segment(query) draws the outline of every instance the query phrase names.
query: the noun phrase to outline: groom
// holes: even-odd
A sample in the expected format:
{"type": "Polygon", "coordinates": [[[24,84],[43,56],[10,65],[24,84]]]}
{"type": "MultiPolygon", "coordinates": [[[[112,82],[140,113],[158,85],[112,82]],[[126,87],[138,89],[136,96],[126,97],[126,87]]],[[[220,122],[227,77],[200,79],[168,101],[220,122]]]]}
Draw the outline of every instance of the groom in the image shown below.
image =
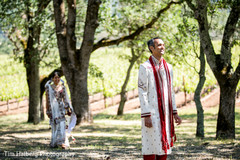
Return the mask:
{"type": "Polygon", "coordinates": [[[141,110],[142,132],[142,152],[144,160],[163,160],[167,159],[167,154],[170,154],[173,143],[176,139],[174,128],[174,120],[178,125],[181,124],[181,119],[178,115],[176,106],[175,101],[175,96],[173,88],[173,75],[172,66],[165,61],[162,56],[163,56],[165,51],[165,47],[164,43],[160,38],[156,37],[148,41],[148,48],[152,54],[147,61],[140,65],[138,81],[138,87],[141,110]]]}

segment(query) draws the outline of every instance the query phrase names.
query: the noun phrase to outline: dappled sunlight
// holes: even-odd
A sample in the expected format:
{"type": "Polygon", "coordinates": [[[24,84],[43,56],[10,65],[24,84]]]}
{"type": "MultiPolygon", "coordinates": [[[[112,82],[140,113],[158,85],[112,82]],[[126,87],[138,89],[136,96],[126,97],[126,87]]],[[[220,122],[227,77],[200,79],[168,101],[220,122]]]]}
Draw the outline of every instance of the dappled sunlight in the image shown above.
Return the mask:
{"type": "Polygon", "coordinates": [[[111,113],[107,113],[105,112],[98,114],[93,117],[95,122],[95,120],[98,120],[106,119],[113,120],[127,120],[125,121],[139,120],[141,119],[140,112],[138,113],[129,113],[119,116],[118,116],[114,114],[111,114],[114,112],[112,111],[111,113]]]}
{"type": "Polygon", "coordinates": [[[110,120],[97,120],[99,121],[94,121],[94,123],[99,124],[105,124],[114,125],[119,126],[117,125],[122,126],[133,126],[131,125],[141,126],[141,121],[140,120],[136,121],[138,120],[132,121],[128,121],[114,120],[108,121],[110,120]]]}
{"type": "Polygon", "coordinates": [[[0,133],[4,134],[7,133],[11,133],[15,132],[18,133],[31,132],[29,133],[36,132],[47,131],[49,128],[48,123],[49,125],[49,121],[46,117],[46,120],[41,122],[37,125],[33,125],[32,123],[27,123],[28,118],[27,120],[28,115],[26,113],[22,114],[15,115],[1,116],[0,119],[0,133]]]}
{"type": "MultiPolygon", "coordinates": [[[[122,137],[126,135],[126,134],[109,133],[99,132],[101,133],[73,133],[76,138],[76,136],[81,137],[86,137],[90,136],[101,137],[122,137]]],[[[141,136],[139,135],[127,135],[128,137],[133,138],[141,138],[141,136]]]]}
{"type": "MultiPolygon", "coordinates": [[[[100,159],[107,159],[109,156],[112,159],[127,157],[127,159],[142,159],[141,150],[141,121],[138,109],[138,113],[129,113],[122,116],[117,116],[110,114],[99,114],[94,117],[94,123],[91,124],[87,123],[76,126],[72,133],[76,140],[74,143],[70,138],[71,150],[63,150],[59,148],[50,148],[49,146],[51,135],[51,129],[49,129],[48,119],[42,122],[38,125],[34,125],[30,123],[26,123],[27,119],[27,114],[22,114],[17,118],[14,116],[10,116],[0,117],[0,126],[4,125],[0,132],[0,137],[1,143],[0,150],[3,151],[13,152],[17,151],[22,152],[30,152],[34,154],[28,158],[41,159],[51,158],[78,159],[86,159],[86,158],[95,160],[100,159]]],[[[180,126],[175,125],[177,140],[174,144],[173,154],[169,155],[169,160],[176,160],[213,159],[233,159],[240,156],[240,137],[239,118],[238,120],[240,110],[237,110],[236,117],[236,140],[215,140],[216,132],[216,115],[217,107],[205,110],[205,139],[196,138],[196,114],[187,114],[188,109],[183,108],[179,109],[183,122],[180,126]]]]}
{"type": "MultiPolygon", "coordinates": [[[[16,138],[46,138],[50,139],[51,136],[50,131],[48,132],[35,134],[31,133],[33,132],[28,132],[17,134],[15,133],[10,135],[16,138]]],[[[7,134],[6,136],[8,136],[7,134]]]]}
{"type": "Polygon", "coordinates": [[[214,139],[214,137],[209,137],[204,139],[196,138],[194,136],[187,138],[179,138],[175,144],[174,151],[174,155],[170,155],[170,157],[174,157],[178,159],[206,159],[214,159],[213,156],[217,159],[230,159],[234,157],[239,157],[239,150],[240,152],[239,144],[239,140],[229,140],[219,141],[214,139]]]}

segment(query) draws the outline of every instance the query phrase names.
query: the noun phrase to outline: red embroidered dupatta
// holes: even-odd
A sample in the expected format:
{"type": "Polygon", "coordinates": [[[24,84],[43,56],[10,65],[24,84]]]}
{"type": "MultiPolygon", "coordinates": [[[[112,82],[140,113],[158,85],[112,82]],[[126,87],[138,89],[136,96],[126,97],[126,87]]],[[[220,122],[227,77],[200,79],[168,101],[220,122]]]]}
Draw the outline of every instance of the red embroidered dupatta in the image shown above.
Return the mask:
{"type": "MultiPolygon", "coordinates": [[[[167,139],[166,128],[165,114],[164,107],[165,109],[164,98],[164,93],[163,88],[164,87],[160,86],[160,80],[162,82],[162,80],[161,76],[159,81],[157,70],[155,66],[151,55],[149,59],[149,60],[153,69],[154,76],[156,84],[157,93],[158,103],[158,107],[160,119],[161,128],[161,132],[162,138],[161,137],[162,145],[162,149],[163,149],[165,153],[167,153],[167,149],[169,149],[169,144],[167,139]]],[[[164,68],[166,73],[167,81],[168,92],[169,114],[170,123],[171,129],[170,133],[171,141],[171,148],[173,145],[173,139],[174,137],[174,142],[176,141],[176,137],[174,129],[173,114],[172,102],[171,83],[171,79],[170,74],[166,61],[163,59],[162,58],[164,68]]],[[[164,83],[161,83],[162,84],[164,83]]]]}

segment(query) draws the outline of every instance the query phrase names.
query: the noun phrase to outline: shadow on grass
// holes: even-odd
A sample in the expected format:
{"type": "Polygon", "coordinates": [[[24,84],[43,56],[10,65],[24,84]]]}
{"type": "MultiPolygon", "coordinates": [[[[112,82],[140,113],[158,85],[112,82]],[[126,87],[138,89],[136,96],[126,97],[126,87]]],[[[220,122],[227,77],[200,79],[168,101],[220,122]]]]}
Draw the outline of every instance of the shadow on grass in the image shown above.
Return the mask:
{"type": "Polygon", "coordinates": [[[177,145],[178,146],[173,149],[173,154],[169,155],[169,159],[174,160],[181,160],[186,159],[190,160],[194,159],[202,159],[206,160],[219,159],[239,159],[240,155],[240,143],[228,141],[222,141],[220,144],[212,138],[205,138],[204,140],[200,140],[196,138],[183,138],[185,139],[180,139],[177,145]]]}
{"type": "MultiPolygon", "coordinates": [[[[180,116],[182,117],[180,118],[185,119],[196,119],[197,118],[197,114],[184,114],[180,116]]],[[[204,113],[205,120],[210,120],[215,119],[216,115],[211,113],[204,113]]]]}
{"type": "Polygon", "coordinates": [[[39,129],[37,130],[25,130],[11,131],[0,131],[0,135],[13,134],[30,133],[33,133],[31,134],[45,132],[50,131],[50,129],[39,129]]]}
{"type": "MultiPolygon", "coordinates": [[[[119,137],[113,137],[81,136],[75,136],[76,140],[76,144],[71,144],[71,150],[54,149],[49,147],[48,144],[50,140],[43,137],[35,138],[20,138],[10,137],[13,139],[4,139],[0,138],[2,144],[6,147],[5,149],[1,148],[0,151],[0,159],[29,159],[33,158],[36,159],[44,159],[48,158],[53,159],[59,159],[58,155],[63,155],[65,154],[69,156],[63,159],[100,160],[105,160],[109,157],[111,159],[141,159],[141,138],[119,137]],[[8,152],[22,152],[34,153],[34,155],[26,157],[7,157],[4,155],[8,152]],[[39,152],[50,153],[54,155],[51,157],[42,154],[42,157],[39,152]]],[[[206,138],[203,140],[192,137],[187,138],[179,138],[173,149],[173,153],[168,156],[168,160],[191,160],[200,159],[204,160],[217,159],[238,159],[240,156],[240,143],[231,141],[222,141],[219,145],[218,142],[211,138],[206,138]]]]}
{"type": "Polygon", "coordinates": [[[13,136],[9,136],[7,139],[1,138],[0,139],[3,143],[1,144],[3,145],[0,149],[0,159],[34,159],[44,159],[48,158],[53,159],[59,159],[58,154],[63,155],[65,154],[73,156],[69,157],[64,157],[64,159],[73,159],[73,158],[86,160],[88,159],[92,159],[96,160],[105,159],[109,157],[118,159],[119,157],[121,159],[125,157],[128,159],[137,159],[141,157],[141,138],[133,138],[125,136],[121,137],[110,137],[102,136],[104,137],[92,136],[75,136],[77,142],[71,145],[71,150],[64,150],[57,148],[50,148],[49,145],[50,139],[42,137],[36,138],[26,138],[28,137],[21,138],[17,138],[13,136]],[[9,153],[23,153],[26,152],[33,154],[26,157],[16,157],[18,156],[9,157],[9,153]],[[42,153],[50,153],[54,155],[51,157],[47,156],[47,154],[42,153]]]}
{"type": "Polygon", "coordinates": [[[141,133],[141,127],[139,126],[110,126],[100,125],[94,124],[96,125],[90,125],[78,127],[77,126],[74,130],[74,132],[85,133],[101,133],[104,137],[104,134],[116,134],[120,135],[120,134],[124,136],[125,135],[140,135],[141,133]]]}
{"type": "MultiPolygon", "coordinates": [[[[132,160],[142,159],[141,150],[141,127],[138,125],[121,125],[121,123],[131,123],[128,121],[140,120],[140,114],[126,114],[122,116],[116,116],[105,114],[101,114],[94,116],[94,120],[104,120],[104,124],[99,121],[97,123],[89,125],[77,126],[74,130],[73,134],[76,139],[76,143],[71,145],[71,150],[54,149],[49,147],[50,137],[51,131],[46,127],[48,127],[47,123],[38,129],[31,129],[28,127],[35,127],[31,124],[24,129],[25,123],[13,125],[7,126],[8,131],[0,131],[0,138],[1,142],[0,151],[0,159],[48,159],[63,159],[98,160],[102,159],[105,160],[109,158],[112,159],[134,159],[132,160]],[[7,157],[3,154],[7,152],[31,152],[36,155],[25,157],[7,157]],[[45,134],[36,138],[28,137],[24,137],[24,133],[36,134],[45,132],[50,135],[48,137],[44,137],[45,134]],[[44,155],[40,156],[39,152],[52,153],[55,155],[51,157],[44,155]],[[67,154],[67,157],[57,157],[61,153],[62,155],[67,154]],[[14,128],[18,126],[18,129],[14,128]],[[108,124],[108,119],[110,123],[108,124]],[[17,136],[18,134],[22,136],[17,136]]],[[[196,114],[187,114],[180,116],[184,119],[188,120],[189,124],[186,123],[183,129],[179,128],[178,139],[173,149],[173,153],[168,156],[168,160],[189,160],[202,159],[206,160],[221,159],[219,160],[228,159],[239,159],[240,155],[240,146],[239,139],[231,141],[218,141],[214,139],[215,132],[207,132],[208,136],[212,136],[202,140],[195,137],[192,129],[196,119],[196,114]]],[[[208,113],[205,114],[206,122],[209,124],[215,123],[216,115],[208,113]]],[[[240,118],[240,114],[236,112],[236,118],[240,118]]],[[[236,134],[239,134],[239,128],[236,128],[236,134]]]]}
{"type": "Polygon", "coordinates": [[[120,116],[114,115],[105,114],[99,113],[101,114],[98,114],[94,116],[94,120],[108,119],[111,120],[139,120],[141,119],[140,114],[125,114],[120,116]]]}

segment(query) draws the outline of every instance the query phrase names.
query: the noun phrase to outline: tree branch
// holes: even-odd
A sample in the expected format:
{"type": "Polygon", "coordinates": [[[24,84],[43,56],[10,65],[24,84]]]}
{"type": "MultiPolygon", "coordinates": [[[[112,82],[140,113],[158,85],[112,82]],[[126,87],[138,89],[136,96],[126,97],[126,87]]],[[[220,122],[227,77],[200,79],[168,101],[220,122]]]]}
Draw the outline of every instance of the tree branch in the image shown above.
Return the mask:
{"type": "Polygon", "coordinates": [[[93,50],[94,37],[96,29],[98,26],[99,25],[98,20],[98,15],[99,7],[101,3],[101,1],[99,0],[88,0],[88,4],[87,11],[86,19],[84,29],[83,41],[80,49],[80,53],[78,50],[77,54],[81,53],[81,56],[85,56],[85,54],[90,54],[93,50]]]}
{"type": "Polygon", "coordinates": [[[234,73],[232,79],[234,80],[232,81],[238,83],[238,82],[240,78],[240,55],[239,57],[239,62],[237,67],[234,73]]]}
{"type": "Polygon", "coordinates": [[[166,11],[174,4],[180,4],[184,2],[181,0],[177,2],[172,1],[169,3],[168,3],[166,7],[162,9],[157,12],[157,16],[153,18],[152,19],[149,23],[140,27],[134,32],[133,33],[126,36],[123,36],[117,39],[113,40],[108,39],[106,40],[101,40],[95,44],[94,43],[93,50],[93,51],[101,47],[102,47],[118,44],[124,41],[128,40],[133,39],[137,36],[141,34],[140,33],[152,27],[157,20],[158,20],[161,15],[162,14],[166,11]]]}
{"type": "Polygon", "coordinates": [[[221,54],[221,58],[223,59],[225,63],[230,64],[231,64],[231,48],[232,38],[236,29],[237,24],[239,19],[240,13],[240,2],[237,0],[233,3],[232,8],[229,15],[228,19],[226,23],[222,40],[221,54]]]}
{"type": "Polygon", "coordinates": [[[67,0],[68,7],[68,11],[67,28],[66,36],[67,40],[67,48],[69,57],[71,61],[71,62],[75,64],[76,48],[76,40],[75,33],[76,17],[76,0],[67,0]]]}
{"type": "MultiPolygon", "coordinates": [[[[42,47],[41,49],[40,47],[41,52],[43,49],[43,53],[40,57],[40,59],[43,59],[47,53],[50,53],[47,51],[50,51],[45,48],[48,48],[49,43],[48,42],[45,46],[45,43],[42,47]]],[[[49,32],[48,39],[49,39],[53,38],[52,37],[55,33],[53,30],[50,34],[49,32]]]]}
{"type": "Polygon", "coordinates": [[[63,66],[68,66],[69,62],[70,63],[68,55],[68,53],[66,45],[66,29],[65,12],[65,7],[64,0],[53,0],[54,10],[55,21],[56,31],[57,40],[60,56],[61,62],[63,66]]]}
{"type": "MultiPolygon", "coordinates": [[[[183,55],[183,59],[185,63],[189,66],[194,69],[195,72],[199,74],[199,72],[197,70],[195,65],[191,65],[187,60],[185,56],[186,55],[183,55]]],[[[196,61],[195,62],[196,64],[196,61]]]]}
{"type": "Polygon", "coordinates": [[[189,7],[194,11],[196,11],[196,8],[192,2],[192,0],[185,0],[189,7]]]}
{"type": "Polygon", "coordinates": [[[217,76],[219,72],[218,71],[216,61],[216,56],[210,36],[209,32],[209,28],[207,16],[207,4],[208,4],[207,0],[198,0],[197,3],[197,7],[194,13],[195,18],[198,22],[200,39],[200,45],[201,43],[205,54],[207,58],[208,63],[214,74],[217,76]]]}
{"type": "Polygon", "coordinates": [[[24,50],[27,48],[27,43],[28,43],[26,39],[25,39],[21,36],[20,29],[19,31],[16,27],[16,37],[21,44],[24,50]]]}
{"type": "Polygon", "coordinates": [[[13,33],[14,32],[12,28],[10,31],[10,33],[8,32],[7,31],[6,35],[11,42],[12,42],[15,47],[15,49],[13,49],[14,56],[15,55],[17,55],[17,51],[20,51],[21,50],[19,46],[18,45],[17,41],[12,38],[14,37],[11,36],[13,33]]]}
{"type": "Polygon", "coordinates": [[[36,15],[41,14],[44,9],[48,6],[51,1],[52,0],[39,0],[38,9],[36,13],[36,15]]]}

